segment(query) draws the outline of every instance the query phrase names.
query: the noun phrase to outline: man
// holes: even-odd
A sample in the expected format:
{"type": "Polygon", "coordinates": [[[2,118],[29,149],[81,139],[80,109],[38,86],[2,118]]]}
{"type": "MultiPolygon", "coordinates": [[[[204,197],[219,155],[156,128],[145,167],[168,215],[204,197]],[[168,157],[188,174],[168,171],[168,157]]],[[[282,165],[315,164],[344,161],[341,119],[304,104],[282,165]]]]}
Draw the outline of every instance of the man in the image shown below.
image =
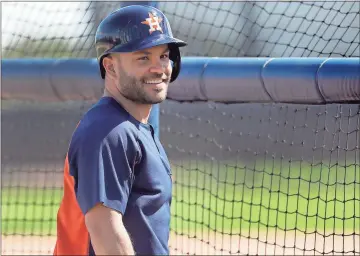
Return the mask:
{"type": "Polygon", "coordinates": [[[166,99],[168,84],[176,79],[179,73],[181,60],[179,49],[187,43],[173,37],[169,23],[163,13],[153,7],[134,5],[116,10],[103,20],[97,29],[95,41],[101,75],[104,80],[105,88],[103,97],[84,115],[73,134],[65,162],[64,173],[64,194],[57,217],[57,241],[53,255],[132,255],[136,254],[157,255],[169,254],[168,244],[169,234],[171,193],[172,185],[170,165],[164,150],[148,120],[152,105],[159,103],[166,99]]]}

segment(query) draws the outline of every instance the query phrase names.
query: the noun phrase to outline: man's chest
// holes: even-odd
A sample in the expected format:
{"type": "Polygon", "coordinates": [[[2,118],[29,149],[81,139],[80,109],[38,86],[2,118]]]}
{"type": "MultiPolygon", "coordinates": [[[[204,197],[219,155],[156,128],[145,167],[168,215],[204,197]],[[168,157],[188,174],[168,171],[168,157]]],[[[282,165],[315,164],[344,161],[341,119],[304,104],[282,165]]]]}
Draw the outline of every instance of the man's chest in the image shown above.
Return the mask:
{"type": "Polygon", "coordinates": [[[134,191],[141,193],[157,194],[161,201],[165,200],[171,200],[171,194],[172,186],[171,167],[168,158],[161,144],[157,138],[148,138],[142,141],[141,150],[141,158],[139,163],[135,165],[135,179],[133,187],[134,191]]]}

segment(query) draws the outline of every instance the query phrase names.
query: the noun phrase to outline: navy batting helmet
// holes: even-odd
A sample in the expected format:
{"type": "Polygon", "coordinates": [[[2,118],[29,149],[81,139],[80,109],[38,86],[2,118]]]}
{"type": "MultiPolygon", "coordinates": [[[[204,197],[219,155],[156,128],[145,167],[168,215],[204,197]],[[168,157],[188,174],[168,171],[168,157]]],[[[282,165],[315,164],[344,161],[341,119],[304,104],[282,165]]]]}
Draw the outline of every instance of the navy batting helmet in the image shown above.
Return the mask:
{"type": "Polygon", "coordinates": [[[179,48],[188,44],[183,41],[173,37],[172,31],[168,20],[161,11],[151,6],[135,5],[131,5],[119,9],[113,12],[100,23],[96,32],[95,41],[96,52],[102,78],[105,79],[105,70],[102,64],[103,58],[107,55],[114,52],[132,52],[141,50],[163,44],[168,44],[170,52],[169,57],[173,64],[173,69],[170,82],[174,81],[177,77],[180,71],[181,63],[181,58],[179,48]]]}

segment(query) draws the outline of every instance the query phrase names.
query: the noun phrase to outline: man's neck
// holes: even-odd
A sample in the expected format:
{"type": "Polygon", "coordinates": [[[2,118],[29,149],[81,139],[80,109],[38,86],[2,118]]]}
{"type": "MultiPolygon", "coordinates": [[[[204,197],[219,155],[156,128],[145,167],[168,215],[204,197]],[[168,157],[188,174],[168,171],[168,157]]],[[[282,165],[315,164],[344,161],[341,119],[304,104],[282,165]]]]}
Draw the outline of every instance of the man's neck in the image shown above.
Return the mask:
{"type": "Polygon", "coordinates": [[[137,120],[142,123],[147,124],[149,118],[152,105],[148,105],[136,103],[126,98],[119,93],[112,93],[105,89],[104,92],[103,96],[107,97],[111,97],[117,101],[125,110],[137,120]]]}

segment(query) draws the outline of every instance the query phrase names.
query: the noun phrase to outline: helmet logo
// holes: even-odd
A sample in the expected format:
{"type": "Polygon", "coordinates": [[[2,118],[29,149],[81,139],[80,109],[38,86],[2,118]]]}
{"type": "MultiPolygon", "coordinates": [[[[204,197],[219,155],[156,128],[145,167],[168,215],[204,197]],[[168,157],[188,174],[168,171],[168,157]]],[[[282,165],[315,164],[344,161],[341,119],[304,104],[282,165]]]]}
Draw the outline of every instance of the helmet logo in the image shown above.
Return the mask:
{"type": "Polygon", "coordinates": [[[140,23],[148,25],[150,27],[149,32],[151,34],[157,30],[163,33],[162,28],[161,28],[159,23],[163,20],[161,19],[163,18],[157,17],[155,13],[149,13],[149,18],[142,22],[140,23]]]}

